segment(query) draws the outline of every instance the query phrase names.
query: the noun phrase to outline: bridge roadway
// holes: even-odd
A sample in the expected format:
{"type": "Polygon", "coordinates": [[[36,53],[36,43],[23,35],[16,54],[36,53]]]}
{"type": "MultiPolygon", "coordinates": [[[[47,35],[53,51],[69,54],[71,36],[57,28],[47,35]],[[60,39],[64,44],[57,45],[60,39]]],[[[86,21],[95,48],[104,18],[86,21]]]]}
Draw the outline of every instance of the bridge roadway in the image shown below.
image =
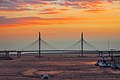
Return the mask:
{"type": "MultiPolygon", "coordinates": [[[[3,53],[6,55],[3,56],[0,56],[0,58],[2,60],[11,60],[10,53],[14,52],[16,52],[16,53],[17,58],[21,58],[22,54],[27,53],[32,53],[36,52],[39,53],[39,50],[24,50],[26,51],[20,50],[3,50],[5,51],[0,51],[0,55],[2,54],[3,55],[3,53]]],[[[108,54],[107,55],[106,57],[110,57],[115,55],[116,53],[118,57],[118,54],[120,57],[120,51],[96,51],[98,50],[94,51],[90,51],[86,50],[88,51],[84,51],[84,54],[96,54],[100,57],[104,57],[103,58],[105,57],[104,54],[108,54]]],[[[81,50],[41,50],[41,54],[42,54],[46,53],[44,54],[49,53],[56,54],[54,53],[61,54],[80,54],[81,56],[81,50]]],[[[14,53],[14,54],[15,54],[15,53],[14,53]]]]}
{"type": "MultiPolygon", "coordinates": [[[[84,54],[90,54],[88,53],[95,54],[120,54],[120,51],[105,51],[91,50],[84,50],[84,54]]],[[[81,50],[41,50],[41,53],[80,53],[81,50]]],[[[13,52],[20,53],[28,53],[31,52],[29,53],[34,52],[32,53],[36,52],[39,52],[39,50],[2,50],[4,51],[0,51],[0,53],[9,53],[13,52]]]]}

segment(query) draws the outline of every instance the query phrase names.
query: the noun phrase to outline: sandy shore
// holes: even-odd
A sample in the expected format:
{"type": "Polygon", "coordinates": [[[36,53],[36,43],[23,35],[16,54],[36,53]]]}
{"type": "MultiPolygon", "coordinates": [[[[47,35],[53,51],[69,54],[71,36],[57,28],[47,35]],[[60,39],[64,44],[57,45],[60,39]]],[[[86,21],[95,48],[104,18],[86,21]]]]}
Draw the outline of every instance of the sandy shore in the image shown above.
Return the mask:
{"type": "Polygon", "coordinates": [[[113,70],[110,68],[105,68],[99,67],[94,65],[95,63],[99,58],[94,55],[86,55],[86,57],[80,58],[82,57],[78,57],[78,54],[74,55],[72,54],[66,55],[68,54],[50,54],[42,55],[42,57],[41,58],[35,57],[37,54],[26,54],[22,55],[22,58],[16,58],[16,56],[14,55],[11,56],[15,59],[13,60],[0,60],[0,80],[42,80],[42,78],[41,78],[43,74],[49,74],[50,78],[50,80],[120,80],[120,71],[118,70],[113,70]]]}

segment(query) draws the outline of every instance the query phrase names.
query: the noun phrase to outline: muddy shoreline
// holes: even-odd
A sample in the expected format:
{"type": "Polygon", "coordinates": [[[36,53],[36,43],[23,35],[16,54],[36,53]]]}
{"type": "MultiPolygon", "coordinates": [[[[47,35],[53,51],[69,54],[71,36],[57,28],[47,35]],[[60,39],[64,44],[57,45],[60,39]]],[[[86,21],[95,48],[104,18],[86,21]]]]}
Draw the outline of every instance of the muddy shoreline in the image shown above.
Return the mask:
{"type": "Polygon", "coordinates": [[[41,78],[43,74],[49,74],[50,78],[50,80],[120,80],[120,71],[118,70],[112,70],[111,68],[107,68],[99,67],[94,65],[97,60],[102,58],[98,57],[97,58],[95,54],[87,54],[83,57],[79,57],[79,54],[44,54],[40,57],[34,57],[38,55],[36,54],[23,54],[21,58],[16,58],[16,55],[12,55],[10,56],[14,59],[12,60],[0,60],[0,80],[42,80],[42,78],[41,78]]]}

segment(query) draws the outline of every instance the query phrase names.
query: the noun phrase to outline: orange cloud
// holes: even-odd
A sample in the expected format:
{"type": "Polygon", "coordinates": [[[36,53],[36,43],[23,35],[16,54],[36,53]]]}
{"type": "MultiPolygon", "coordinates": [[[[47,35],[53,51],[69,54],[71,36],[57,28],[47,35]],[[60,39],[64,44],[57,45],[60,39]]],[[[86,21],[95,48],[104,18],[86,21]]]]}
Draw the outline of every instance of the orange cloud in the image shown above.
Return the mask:
{"type": "Polygon", "coordinates": [[[93,13],[102,12],[106,10],[101,10],[97,9],[99,10],[95,9],[97,10],[86,10],[83,12],[91,12],[93,13]]]}
{"type": "Polygon", "coordinates": [[[44,11],[55,11],[57,9],[53,8],[48,8],[46,9],[42,10],[44,11]]]}
{"type": "MultiPolygon", "coordinates": [[[[15,18],[10,18],[0,17],[0,27],[6,27],[4,26],[9,27],[11,27],[15,26],[13,27],[19,26],[17,27],[21,26],[25,26],[40,25],[44,25],[59,24],[67,24],[67,22],[70,22],[71,24],[77,22],[75,21],[81,19],[79,18],[74,17],[60,18],[45,18],[33,17],[29,17],[15,18]]],[[[86,18],[81,18],[82,20],[86,18]]]]}
{"type": "Polygon", "coordinates": [[[34,26],[49,25],[54,25],[58,24],[56,25],[63,24],[68,24],[77,25],[75,24],[80,25],[86,25],[84,24],[89,25],[96,24],[97,26],[97,24],[101,25],[103,24],[110,25],[119,24],[119,22],[120,20],[114,17],[113,18],[111,17],[104,17],[106,18],[102,17],[98,17],[100,18],[95,17],[91,18],[79,17],[75,16],[77,17],[72,17],[58,18],[47,18],[33,17],[28,17],[14,18],[10,18],[0,17],[0,27],[19,27],[30,26],[34,26]]]}
{"type": "Polygon", "coordinates": [[[29,9],[25,9],[21,10],[23,9],[20,9],[16,10],[0,10],[0,12],[20,12],[28,10],[31,10],[29,9]]]}
{"type": "Polygon", "coordinates": [[[58,10],[65,11],[70,9],[63,8],[58,10]]]}
{"type": "Polygon", "coordinates": [[[54,12],[50,11],[48,12],[42,12],[39,14],[58,14],[62,12],[56,11],[52,11],[54,12]]]}
{"type": "Polygon", "coordinates": [[[57,14],[62,13],[55,8],[48,8],[43,10],[39,13],[42,14],[57,14]]]}
{"type": "Polygon", "coordinates": [[[59,14],[63,12],[64,11],[69,10],[65,8],[60,9],[52,8],[48,8],[43,10],[39,13],[42,14],[59,14]]]}

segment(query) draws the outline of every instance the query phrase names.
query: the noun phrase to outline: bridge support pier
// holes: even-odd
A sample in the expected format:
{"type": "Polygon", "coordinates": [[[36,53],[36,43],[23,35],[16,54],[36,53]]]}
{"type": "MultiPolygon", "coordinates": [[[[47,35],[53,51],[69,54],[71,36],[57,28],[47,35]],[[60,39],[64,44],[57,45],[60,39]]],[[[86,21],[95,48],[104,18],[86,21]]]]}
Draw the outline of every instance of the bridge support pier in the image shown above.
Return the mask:
{"type": "Polygon", "coordinates": [[[112,55],[112,52],[110,51],[108,51],[109,57],[112,55]]]}
{"type": "Polygon", "coordinates": [[[7,60],[10,56],[8,51],[6,51],[6,58],[7,60]]]}
{"type": "Polygon", "coordinates": [[[98,53],[99,58],[101,55],[100,50],[98,53]]]}
{"type": "Polygon", "coordinates": [[[99,51],[99,55],[97,56],[102,57],[103,57],[104,53],[103,55],[103,51],[99,51]]]}
{"type": "Polygon", "coordinates": [[[17,53],[17,58],[21,58],[21,52],[19,50],[17,53]]]}
{"type": "Polygon", "coordinates": [[[113,51],[111,51],[111,56],[114,56],[113,51]]]}

